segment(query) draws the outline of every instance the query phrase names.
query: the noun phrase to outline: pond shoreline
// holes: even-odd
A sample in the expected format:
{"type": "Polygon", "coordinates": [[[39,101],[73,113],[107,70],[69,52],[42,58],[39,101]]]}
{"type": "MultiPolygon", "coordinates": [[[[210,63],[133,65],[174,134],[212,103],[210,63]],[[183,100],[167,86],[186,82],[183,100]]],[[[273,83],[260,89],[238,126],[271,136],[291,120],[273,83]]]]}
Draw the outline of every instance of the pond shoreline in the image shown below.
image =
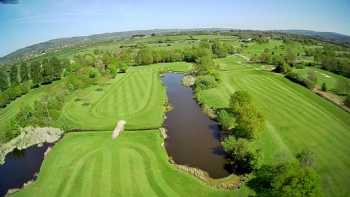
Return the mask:
{"type": "Polygon", "coordinates": [[[222,133],[221,132],[218,123],[211,119],[203,112],[201,107],[194,98],[194,94],[192,88],[186,87],[182,85],[183,74],[175,73],[168,73],[163,75],[162,79],[164,84],[167,88],[167,93],[170,104],[175,108],[171,111],[167,112],[164,126],[167,130],[167,138],[165,141],[165,147],[169,156],[177,165],[186,166],[189,168],[196,168],[207,173],[209,178],[218,179],[227,177],[231,174],[225,168],[227,162],[220,141],[222,133]]]}

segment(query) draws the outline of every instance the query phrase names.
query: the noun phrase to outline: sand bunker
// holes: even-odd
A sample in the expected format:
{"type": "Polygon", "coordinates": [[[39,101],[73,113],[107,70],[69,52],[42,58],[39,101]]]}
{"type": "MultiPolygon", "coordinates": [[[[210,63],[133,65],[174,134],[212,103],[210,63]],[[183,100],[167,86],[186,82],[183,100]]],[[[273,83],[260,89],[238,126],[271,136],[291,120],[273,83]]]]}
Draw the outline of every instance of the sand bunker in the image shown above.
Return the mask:
{"type": "Polygon", "coordinates": [[[117,125],[113,131],[112,134],[112,139],[114,139],[118,137],[120,133],[120,132],[124,130],[124,125],[125,127],[126,122],[125,120],[121,120],[119,121],[118,121],[117,125]]]}

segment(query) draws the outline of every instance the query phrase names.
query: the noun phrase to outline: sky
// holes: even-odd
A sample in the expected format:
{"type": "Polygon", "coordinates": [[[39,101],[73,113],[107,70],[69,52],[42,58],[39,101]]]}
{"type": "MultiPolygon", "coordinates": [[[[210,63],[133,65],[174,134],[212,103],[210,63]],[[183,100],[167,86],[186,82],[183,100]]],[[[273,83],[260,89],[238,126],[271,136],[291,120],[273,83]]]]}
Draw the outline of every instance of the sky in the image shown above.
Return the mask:
{"type": "Polygon", "coordinates": [[[239,29],[273,30],[280,29],[303,29],[321,31],[330,31],[350,35],[350,0],[170,0],[69,0],[0,0],[0,57],[26,46],[56,38],[68,37],[129,30],[139,30],[159,28],[190,28],[221,27],[239,29]]]}

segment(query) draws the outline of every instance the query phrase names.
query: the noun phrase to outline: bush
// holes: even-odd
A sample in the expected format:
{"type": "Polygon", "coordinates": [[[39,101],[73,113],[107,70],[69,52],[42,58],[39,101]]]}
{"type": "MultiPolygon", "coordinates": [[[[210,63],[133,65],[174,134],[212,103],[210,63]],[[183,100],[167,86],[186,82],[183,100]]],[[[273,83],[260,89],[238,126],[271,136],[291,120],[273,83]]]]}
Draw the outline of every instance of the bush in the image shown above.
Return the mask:
{"type": "Polygon", "coordinates": [[[347,95],[345,101],[344,102],[345,106],[350,107],[350,95],[347,95]]]}
{"type": "Polygon", "coordinates": [[[0,92],[0,108],[2,108],[6,106],[6,105],[10,103],[10,99],[8,95],[4,92],[0,92]]]}
{"type": "Polygon", "coordinates": [[[302,83],[303,85],[309,89],[313,90],[315,88],[316,84],[315,82],[308,79],[304,79],[302,83]]]}
{"type": "Polygon", "coordinates": [[[195,83],[195,87],[197,91],[200,90],[204,90],[217,87],[218,84],[214,76],[210,75],[203,75],[198,77],[197,76],[195,83]]]}
{"type": "Polygon", "coordinates": [[[99,77],[100,73],[99,72],[96,68],[91,68],[89,72],[89,78],[90,78],[94,79],[99,77]]]}
{"type": "Polygon", "coordinates": [[[218,114],[218,121],[223,129],[226,130],[230,130],[234,128],[235,128],[236,124],[236,120],[233,115],[233,114],[230,113],[225,110],[221,110],[218,114]]]}
{"type": "Polygon", "coordinates": [[[292,69],[291,68],[288,64],[284,62],[283,64],[279,65],[276,67],[275,72],[281,73],[285,73],[283,74],[290,72],[291,72],[292,69]]]}
{"type": "Polygon", "coordinates": [[[326,83],[323,82],[321,88],[322,91],[328,91],[328,87],[327,87],[326,83]]]}

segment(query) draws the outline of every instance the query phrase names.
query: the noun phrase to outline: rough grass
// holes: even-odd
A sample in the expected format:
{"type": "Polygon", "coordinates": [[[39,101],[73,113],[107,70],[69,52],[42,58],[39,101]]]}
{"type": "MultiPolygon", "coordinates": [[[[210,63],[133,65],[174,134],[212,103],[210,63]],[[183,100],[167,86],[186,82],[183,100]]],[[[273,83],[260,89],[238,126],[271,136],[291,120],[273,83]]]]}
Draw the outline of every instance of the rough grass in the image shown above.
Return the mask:
{"type": "Polygon", "coordinates": [[[168,162],[168,159],[164,148],[160,146],[163,141],[160,135],[159,131],[150,131],[140,132],[126,131],[121,134],[116,141],[111,139],[111,132],[96,132],[74,133],[67,134],[53,149],[45,160],[42,166],[37,180],[31,185],[12,195],[16,197],[39,196],[72,196],[76,197],[85,196],[161,196],[246,196],[247,189],[231,191],[225,191],[214,189],[208,186],[194,177],[178,170],[168,162]]]}
{"type": "MultiPolygon", "coordinates": [[[[327,196],[347,196],[350,192],[349,186],[350,184],[350,149],[348,145],[350,138],[350,114],[344,111],[335,105],[307,89],[284,78],[280,75],[265,71],[253,70],[249,67],[232,63],[232,67],[230,71],[224,71],[220,72],[222,82],[219,87],[202,93],[203,102],[212,107],[223,107],[227,106],[230,95],[237,90],[246,90],[251,94],[260,111],[266,116],[267,122],[267,129],[258,141],[263,153],[265,163],[271,163],[285,159],[294,159],[294,154],[304,148],[308,148],[316,154],[316,169],[321,176],[322,190],[327,196]]],[[[230,57],[219,61],[220,62],[231,62],[230,57]]]]}

